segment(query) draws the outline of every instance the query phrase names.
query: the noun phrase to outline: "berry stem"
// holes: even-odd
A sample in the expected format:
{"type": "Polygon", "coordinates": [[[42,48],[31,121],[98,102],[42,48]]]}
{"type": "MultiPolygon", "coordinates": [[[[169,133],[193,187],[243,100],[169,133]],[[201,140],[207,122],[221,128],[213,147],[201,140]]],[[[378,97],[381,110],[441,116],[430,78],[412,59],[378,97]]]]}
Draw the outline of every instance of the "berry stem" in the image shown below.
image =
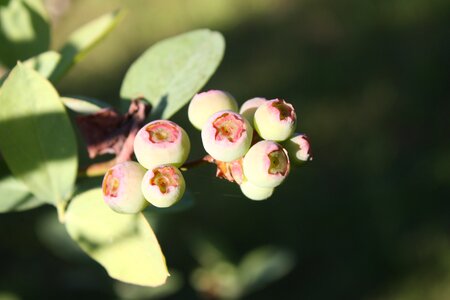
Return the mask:
{"type": "Polygon", "coordinates": [[[205,163],[214,163],[214,159],[209,155],[207,155],[203,157],[202,158],[186,162],[179,168],[183,171],[187,171],[192,168],[197,167],[204,164],[205,163]]]}

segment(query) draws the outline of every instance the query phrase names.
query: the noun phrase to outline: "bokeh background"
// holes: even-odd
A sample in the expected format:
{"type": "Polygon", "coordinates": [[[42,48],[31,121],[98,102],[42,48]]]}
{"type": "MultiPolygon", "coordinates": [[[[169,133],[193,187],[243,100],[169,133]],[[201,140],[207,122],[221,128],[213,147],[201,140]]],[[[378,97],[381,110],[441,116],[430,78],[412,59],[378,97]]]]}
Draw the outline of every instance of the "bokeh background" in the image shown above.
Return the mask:
{"type": "MultiPolygon", "coordinates": [[[[222,89],[230,92],[241,102],[255,96],[284,98],[294,104],[299,118],[299,131],[309,134],[315,160],[293,171],[285,184],[279,187],[271,199],[261,202],[250,201],[242,196],[237,186],[215,178],[213,166],[203,166],[188,173],[186,179],[196,202],[191,208],[173,213],[148,212],[173,275],[165,288],[155,290],[141,289],[117,283],[110,279],[102,268],[78,251],[56,221],[54,209],[48,206],[25,212],[0,215],[0,299],[198,299],[223,299],[240,297],[247,299],[358,299],[377,300],[450,299],[450,30],[450,2],[446,0],[246,0],[89,0],[46,0],[45,4],[52,17],[52,48],[59,49],[73,30],[100,15],[118,8],[126,8],[126,16],[115,30],[63,79],[57,87],[61,94],[90,96],[118,105],[121,82],[128,67],[148,47],[160,39],[198,28],[206,27],[223,32],[227,45],[224,61],[204,89],[222,89]],[[264,275],[249,291],[239,291],[236,272],[258,272],[259,267],[264,275]]],[[[182,108],[173,119],[187,129],[194,143],[192,158],[203,154],[200,135],[187,121],[187,110],[182,108]]]]}

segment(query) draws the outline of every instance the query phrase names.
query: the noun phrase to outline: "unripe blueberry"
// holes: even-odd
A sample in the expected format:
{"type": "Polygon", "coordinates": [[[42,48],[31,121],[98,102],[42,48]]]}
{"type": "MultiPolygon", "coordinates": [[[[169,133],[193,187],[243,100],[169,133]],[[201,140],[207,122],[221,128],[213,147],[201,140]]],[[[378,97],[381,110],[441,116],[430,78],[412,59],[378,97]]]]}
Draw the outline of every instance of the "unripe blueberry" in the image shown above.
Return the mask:
{"type": "Polygon", "coordinates": [[[154,206],[162,208],[168,207],[179,201],[182,197],[185,191],[185,180],[179,169],[171,165],[162,165],[151,169],[146,172],[142,180],[141,187],[142,192],[146,200],[154,206]]]}
{"type": "Polygon", "coordinates": [[[251,144],[253,133],[253,129],[250,125],[247,120],[237,113],[229,111],[221,111],[212,115],[205,124],[201,132],[201,134],[203,145],[207,153],[217,160],[227,162],[235,160],[243,156],[249,148],[251,144]]]}
{"type": "Polygon", "coordinates": [[[284,143],[285,147],[288,152],[291,162],[299,163],[300,164],[306,161],[313,160],[310,151],[310,145],[307,135],[298,133],[292,137],[284,143]]]}
{"type": "Polygon", "coordinates": [[[263,139],[278,141],[283,141],[289,138],[295,130],[296,122],[296,114],[292,105],[281,99],[274,99],[266,102],[257,109],[254,116],[254,123],[255,129],[263,139]]]}
{"type": "Polygon", "coordinates": [[[261,187],[272,188],[281,184],[288,174],[290,169],[290,162],[286,151],[282,146],[275,142],[271,141],[263,140],[252,146],[244,157],[243,162],[243,169],[246,179],[253,184],[261,187]]]}
{"type": "Polygon", "coordinates": [[[116,165],[108,170],[105,175],[103,180],[102,187],[104,201],[110,208],[119,213],[137,213],[143,210],[148,204],[141,192],[140,187],[142,180],[146,171],[141,165],[136,162],[131,161],[127,161],[116,165]]]}
{"type": "Polygon", "coordinates": [[[260,200],[264,200],[268,198],[273,194],[274,188],[260,187],[256,185],[255,185],[249,181],[245,181],[239,185],[243,194],[249,199],[258,201],[260,200]]]}
{"type": "Polygon", "coordinates": [[[212,90],[196,94],[190,102],[188,109],[188,117],[193,126],[198,129],[201,130],[203,126],[211,115],[219,111],[227,110],[237,112],[238,108],[237,103],[233,96],[226,92],[219,90],[212,90]]]}
{"type": "Polygon", "coordinates": [[[265,103],[267,99],[259,97],[255,97],[244,102],[241,107],[239,112],[242,116],[248,120],[251,125],[252,123],[253,125],[254,115],[258,107],[265,103]]]}
{"type": "Polygon", "coordinates": [[[166,120],[157,120],[149,123],[139,130],[134,141],[134,152],[139,163],[147,169],[153,168],[158,165],[167,164],[172,164],[178,167],[182,165],[186,160],[189,154],[190,148],[190,141],[188,135],[180,126],[173,122],[166,120]]]}

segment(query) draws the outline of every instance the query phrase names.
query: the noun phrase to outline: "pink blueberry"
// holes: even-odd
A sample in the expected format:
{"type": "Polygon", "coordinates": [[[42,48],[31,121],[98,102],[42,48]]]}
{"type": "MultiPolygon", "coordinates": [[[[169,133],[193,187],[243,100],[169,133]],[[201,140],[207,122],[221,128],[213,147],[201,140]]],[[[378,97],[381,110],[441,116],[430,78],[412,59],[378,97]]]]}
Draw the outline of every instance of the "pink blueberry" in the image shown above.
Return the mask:
{"type": "Polygon", "coordinates": [[[268,99],[260,97],[255,97],[244,102],[241,107],[239,111],[240,114],[249,121],[250,124],[253,124],[254,116],[255,113],[258,107],[265,103],[268,99]]]}
{"type": "Polygon", "coordinates": [[[104,177],[102,185],[103,197],[106,204],[115,211],[121,213],[137,213],[143,210],[148,204],[141,192],[140,187],[142,179],[146,171],[140,164],[132,161],[127,161],[116,165],[107,171],[104,177]]]}
{"type": "Polygon", "coordinates": [[[304,162],[312,160],[312,156],[310,150],[310,143],[308,137],[304,134],[297,133],[292,137],[284,143],[289,155],[291,161],[300,164],[304,162]]]}
{"type": "Polygon", "coordinates": [[[262,187],[255,185],[249,181],[245,181],[240,184],[240,188],[243,194],[248,198],[252,200],[258,201],[267,199],[268,198],[273,194],[274,188],[262,187]]]}
{"type": "Polygon", "coordinates": [[[295,111],[292,105],[281,99],[272,99],[274,100],[269,100],[259,106],[254,115],[254,125],[255,129],[262,138],[268,140],[283,141],[289,138],[295,130],[297,119],[295,111]]]}
{"type": "Polygon", "coordinates": [[[188,109],[188,117],[193,126],[198,129],[201,130],[203,126],[211,115],[219,111],[228,110],[232,111],[237,112],[238,108],[237,102],[232,95],[224,91],[218,90],[209,90],[209,91],[196,94],[190,102],[188,109]]]}
{"type": "Polygon", "coordinates": [[[230,111],[221,111],[212,115],[208,120],[202,129],[201,134],[203,145],[207,153],[217,160],[226,162],[230,162],[243,156],[249,148],[251,144],[253,133],[253,129],[245,118],[243,118],[240,114],[230,111]]]}
{"type": "Polygon", "coordinates": [[[165,164],[172,164],[178,167],[182,165],[186,160],[189,154],[190,148],[190,141],[188,136],[184,129],[172,121],[164,120],[157,120],[147,124],[137,132],[134,142],[134,152],[139,163],[147,169],[149,169],[155,166],[165,164]]]}
{"type": "Polygon", "coordinates": [[[154,206],[163,208],[168,207],[179,201],[182,197],[185,191],[185,180],[179,169],[171,165],[162,165],[151,169],[146,172],[142,180],[141,187],[142,192],[146,200],[154,206]]]}
{"type": "Polygon", "coordinates": [[[243,169],[246,179],[253,184],[260,187],[272,188],[281,184],[288,175],[290,168],[290,162],[286,150],[279,144],[273,141],[264,140],[257,143],[251,147],[244,157],[243,162],[243,169]]]}

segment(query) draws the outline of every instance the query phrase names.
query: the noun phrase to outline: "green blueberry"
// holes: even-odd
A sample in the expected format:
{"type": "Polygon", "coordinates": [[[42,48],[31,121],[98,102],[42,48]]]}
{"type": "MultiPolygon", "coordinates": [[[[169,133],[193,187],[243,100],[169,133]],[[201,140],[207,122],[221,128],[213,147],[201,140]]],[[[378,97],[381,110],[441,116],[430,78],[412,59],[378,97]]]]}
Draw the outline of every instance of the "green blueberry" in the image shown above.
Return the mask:
{"type": "Polygon", "coordinates": [[[125,161],[127,162],[120,163],[114,166],[107,171],[104,177],[102,185],[103,197],[105,202],[110,208],[119,213],[128,213],[130,214],[137,213],[143,210],[148,204],[141,192],[140,187],[142,180],[146,171],[141,165],[136,162],[130,161],[125,161]]]}
{"type": "Polygon", "coordinates": [[[304,134],[296,133],[295,135],[283,143],[285,147],[288,152],[291,162],[295,162],[297,164],[301,164],[307,161],[312,160],[312,156],[310,150],[310,143],[308,137],[304,134]]]}
{"type": "Polygon", "coordinates": [[[290,167],[290,163],[287,152],[281,145],[273,141],[263,140],[253,145],[248,151],[244,157],[243,162],[243,171],[246,179],[253,184],[260,187],[271,188],[275,187],[281,184],[289,173],[290,167]]]}
{"type": "Polygon", "coordinates": [[[277,141],[283,141],[289,138],[294,132],[296,125],[296,114],[292,105],[281,99],[272,99],[274,100],[269,100],[259,106],[254,115],[254,128],[263,139],[277,141]]]}
{"type": "Polygon", "coordinates": [[[188,117],[193,126],[198,129],[201,130],[203,126],[206,122],[210,116],[219,111],[227,110],[237,112],[238,108],[237,102],[232,95],[224,91],[218,90],[209,90],[209,91],[196,94],[190,102],[188,109],[188,117]]]}
{"type": "Polygon", "coordinates": [[[139,163],[147,169],[153,168],[158,165],[167,164],[172,164],[178,167],[182,165],[186,160],[189,154],[190,148],[190,140],[185,130],[175,123],[167,120],[157,120],[147,124],[137,132],[134,142],[134,152],[139,163]]]}
{"type": "Polygon", "coordinates": [[[254,115],[258,107],[265,103],[268,99],[260,97],[255,97],[244,102],[241,107],[239,112],[242,116],[248,120],[250,124],[253,124],[254,119],[254,115]]]}
{"type": "Polygon", "coordinates": [[[248,121],[239,114],[231,111],[221,111],[212,115],[205,124],[201,132],[202,143],[207,153],[217,160],[225,162],[231,162],[243,156],[249,148],[251,144],[253,134],[253,130],[248,121]]]}
{"type": "Polygon", "coordinates": [[[185,180],[179,169],[171,165],[162,165],[151,169],[146,172],[142,180],[141,186],[141,190],[146,200],[153,205],[161,208],[170,207],[181,199],[185,191],[185,180]]]}
{"type": "Polygon", "coordinates": [[[245,181],[240,184],[240,188],[243,194],[248,198],[255,201],[264,200],[268,198],[273,194],[274,188],[261,187],[256,185],[255,185],[249,181],[245,181]]]}

